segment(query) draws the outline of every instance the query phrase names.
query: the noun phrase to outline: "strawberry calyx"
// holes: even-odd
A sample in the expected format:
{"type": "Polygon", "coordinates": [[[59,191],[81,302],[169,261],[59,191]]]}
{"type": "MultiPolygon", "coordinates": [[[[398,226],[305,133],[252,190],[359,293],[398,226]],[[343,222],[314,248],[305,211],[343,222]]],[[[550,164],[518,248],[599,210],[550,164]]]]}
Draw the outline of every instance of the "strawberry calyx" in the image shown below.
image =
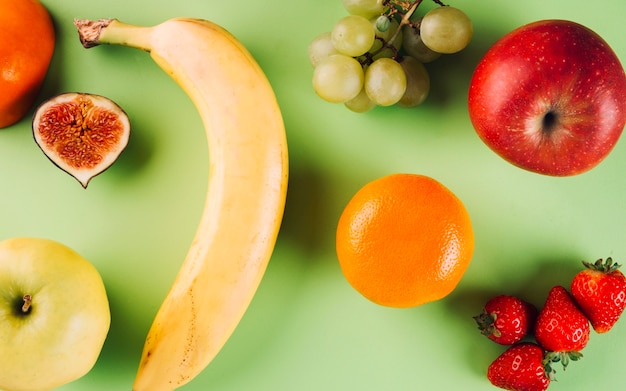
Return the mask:
{"type": "Polygon", "coordinates": [[[495,324],[497,317],[497,313],[491,313],[484,311],[481,313],[473,317],[481,333],[486,336],[490,336],[501,337],[501,332],[496,328],[495,324]]]}
{"type": "Polygon", "coordinates": [[[545,353],[545,354],[542,362],[547,376],[548,376],[552,379],[554,375],[555,371],[553,365],[560,362],[564,370],[567,368],[568,364],[572,361],[576,361],[580,360],[583,356],[582,352],[576,351],[569,351],[559,352],[549,351],[545,353]]]}
{"type": "Polygon", "coordinates": [[[601,258],[592,263],[593,262],[582,261],[583,265],[588,269],[594,271],[603,272],[601,273],[609,274],[619,269],[621,265],[613,261],[611,257],[609,257],[604,260],[601,258]]]}

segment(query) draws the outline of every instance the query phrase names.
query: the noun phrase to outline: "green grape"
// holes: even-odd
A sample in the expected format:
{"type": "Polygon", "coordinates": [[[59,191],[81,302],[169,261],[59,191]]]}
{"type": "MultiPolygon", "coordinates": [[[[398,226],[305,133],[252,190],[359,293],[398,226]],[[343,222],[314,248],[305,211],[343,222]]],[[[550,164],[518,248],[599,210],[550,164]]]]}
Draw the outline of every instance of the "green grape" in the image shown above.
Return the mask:
{"type": "Polygon", "coordinates": [[[407,108],[417,106],[424,102],[429,93],[430,87],[430,78],[426,68],[422,63],[413,57],[405,55],[400,63],[405,72],[407,80],[407,85],[405,93],[397,103],[398,106],[407,108]]]}
{"type": "Polygon", "coordinates": [[[339,53],[334,46],[332,42],[331,36],[331,32],[326,32],[319,35],[312,40],[308,48],[308,55],[311,65],[316,66],[325,59],[331,55],[339,53]]]}
{"type": "Polygon", "coordinates": [[[344,105],[350,110],[357,113],[364,113],[373,109],[376,105],[368,96],[365,90],[366,89],[362,89],[357,96],[345,102],[344,105]]]}
{"type": "Polygon", "coordinates": [[[403,34],[402,47],[407,54],[423,63],[429,63],[439,58],[441,54],[430,49],[424,44],[418,31],[406,24],[403,28],[403,34]]]}
{"type": "MultiPolygon", "coordinates": [[[[397,52],[390,48],[382,49],[383,41],[388,44],[391,39],[399,27],[399,23],[395,20],[391,20],[388,29],[384,32],[379,30],[376,28],[377,18],[375,17],[370,20],[375,29],[376,38],[368,53],[377,53],[373,56],[373,60],[380,58],[386,57],[390,58],[395,56],[397,52]]],[[[401,47],[403,33],[401,29],[391,45],[398,51],[401,47]]]]}
{"type": "Polygon", "coordinates": [[[342,0],[343,6],[350,14],[362,16],[368,18],[379,15],[386,11],[389,8],[383,5],[383,0],[342,0]]]}
{"type": "Polygon", "coordinates": [[[372,52],[373,56],[372,55],[371,61],[373,61],[377,60],[381,58],[394,58],[396,54],[391,48],[386,48],[379,51],[372,52]]]}
{"type": "Polygon", "coordinates": [[[332,41],[337,51],[343,54],[354,57],[362,55],[371,48],[375,38],[375,31],[369,20],[361,16],[353,15],[349,15],[342,18],[336,23],[331,32],[332,41]]]}
{"type": "MultiPolygon", "coordinates": [[[[382,46],[381,39],[388,43],[396,32],[399,27],[399,23],[395,20],[390,20],[387,30],[382,31],[377,28],[377,18],[370,19],[375,32],[375,37],[380,38],[373,44],[375,45],[382,46]]],[[[403,32],[401,29],[392,44],[399,50],[402,40],[403,32]]]]}
{"type": "Polygon", "coordinates": [[[372,101],[378,105],[383,106],[389,106],[398,102],[405,93],[407,85],[407,79],[403,68],[398,62],[390,58],[380,58],[375,61],[369,66],[365,72],[364,86],[367,94],[372,101]]]}
{"type": "Polygon", "coordinates": [[[388,31],[391,26],[392,21],[389,17],[380,15],[382,16],[373,17],[369,19],[372,20],[372,21],[374,25],[377,32],[384,32],[388,31]]]}
{"type": "Polygon", "coordinates": [[[470,19],[464,12],[456,8],[449,6],[443,6],[430,10],[423,18],[420,27],[420,32],[423,43],[433,51],[446,54],[455,53],[465,48],[469,43],[473,34],[473,27],[470,19]]]}
{"type": "Polygon", "coordinates": [[[332,103],[342,103],[353,98],[360,92],[363,87],[364,79],[364,74],[362,66],[356,59],[342,54],[333,54],[318,64],[314,69],[312,82],[315,92],[323,99],[332,103]]]}

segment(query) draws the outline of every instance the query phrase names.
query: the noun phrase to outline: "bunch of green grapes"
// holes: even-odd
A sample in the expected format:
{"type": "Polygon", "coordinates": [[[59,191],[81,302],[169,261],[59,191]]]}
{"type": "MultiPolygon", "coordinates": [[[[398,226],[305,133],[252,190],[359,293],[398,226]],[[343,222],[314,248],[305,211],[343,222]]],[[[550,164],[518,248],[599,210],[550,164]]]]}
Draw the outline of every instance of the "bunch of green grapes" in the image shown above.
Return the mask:
{"type": "Polygon", "coordinates": [[[321,34],[313,39],[308,48],[309,59],[314,68],[312,84],[315,91],[322,99],[332,103],[342,103],[349,109],[356,112],[366,112],[377,106],[389,106],[414,107],[419,105],[427,98],[430,88],[430,77],[424,64],[435,60],[443,54],[457,53],[469,45],[473,32],[472,23],[468,16],[459,9],[446,5],[437,0],[432,0],[438,5],[420,16],[416,11],[423,0],[408,1],[394,0],[342,0],[344,8],[348,11],[348,15],[338,20],[331,30],[321,34]]]}

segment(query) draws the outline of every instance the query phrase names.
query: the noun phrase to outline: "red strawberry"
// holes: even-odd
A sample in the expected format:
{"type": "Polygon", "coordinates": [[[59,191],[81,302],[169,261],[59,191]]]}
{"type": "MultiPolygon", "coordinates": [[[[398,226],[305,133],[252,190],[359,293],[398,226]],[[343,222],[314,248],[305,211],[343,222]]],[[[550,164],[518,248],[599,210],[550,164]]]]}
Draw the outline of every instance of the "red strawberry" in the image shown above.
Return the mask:
{"type": "Polygon", "coordinates": [[[626,277],[617,269],[621,266],[608,257],[604,263],[601,258],[594,263],[582,262],[587,269],[578,273],[574,278],[571,285],[572,295],[584,313],[588,318],[595,331],[599,333],[604,333],[610,330],[620,317],[626,305],[626,277]]]}
{"type": "Polygon", "coordinates": [[[518,391],[543,391],[547,389],[551,380],[551,374],[546,372],[543,365],[544,353],[543,349],[535,343],[526,342],[514,345],[510,347],[490,364],[487,371],[487,377],[494,386],[507,390],[518,391]]]}
{"type": "Polygon", "coordinates": [[[514,296],[504,295],[499,295],[489,300],[485,305],[482,313],[473,317],[476,322],[481,333],[497,343],[504,345],[509,345],[518,342],[525,336],[532,331],[536,317],[538,312],[535,306],[514,296]]]}
{"type": "Polygon", "coordinates": [[[549,351],[548,358],[552,363],[560,361],[565,369],[570,360],[578,360],[583,356],[580,352],[586,345],[589,339],[590,331],[589,320],[580,310],[567,290],[561,286],[555,286],[550,290],[544,306],[539,312],[535,328],[535,336],[538,343],[545,349],[549,351]]]}

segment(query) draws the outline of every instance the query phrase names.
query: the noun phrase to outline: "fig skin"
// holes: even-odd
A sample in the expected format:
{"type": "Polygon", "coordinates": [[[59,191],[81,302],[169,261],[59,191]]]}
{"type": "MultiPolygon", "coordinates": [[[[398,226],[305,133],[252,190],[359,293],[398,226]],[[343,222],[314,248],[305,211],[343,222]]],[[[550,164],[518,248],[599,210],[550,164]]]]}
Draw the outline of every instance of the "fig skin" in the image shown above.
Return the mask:
{"type": "Polygon", "coordinates": [[[116,103],[110,99],[101,95],[77,92],[68,92],[52,97],[44,102],[37,108],[33,117],[32,128],[35,141],[44,154],[58,167],[72,176],[85,188],[93,178],[108,169],[117,159],[128,144],[131,128],[129,119],[125,111],[116,103]]]}

